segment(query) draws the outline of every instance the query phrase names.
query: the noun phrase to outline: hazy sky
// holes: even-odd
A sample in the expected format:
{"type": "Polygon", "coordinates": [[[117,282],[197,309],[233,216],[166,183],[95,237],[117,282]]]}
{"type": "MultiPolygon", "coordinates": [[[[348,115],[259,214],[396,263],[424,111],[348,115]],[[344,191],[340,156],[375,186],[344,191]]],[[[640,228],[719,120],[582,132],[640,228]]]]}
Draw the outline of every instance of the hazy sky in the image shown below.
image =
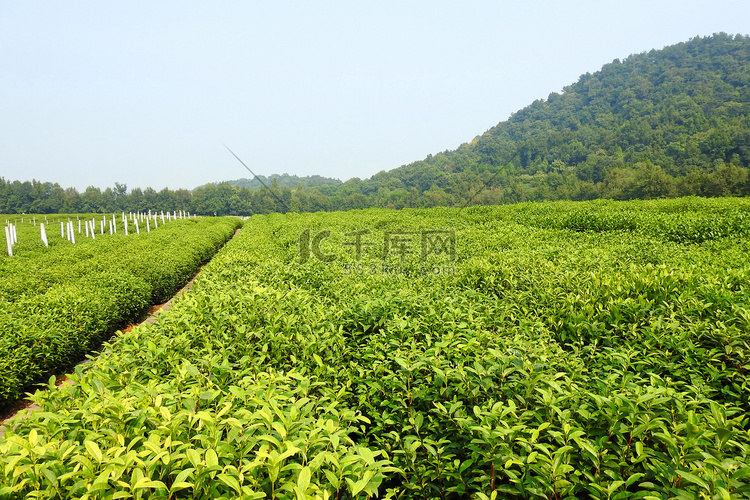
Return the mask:
{"type": "Polygon", "coordinates": [[[524,1],[254,1],[24,1],[0,1],[0,175],[8,180],[40,180],[60,183],[64,187],[109,186],[191,188],[206,183],[250,176],[221,143],[227,143],[257,174],[281,173],[365,178],[465,143],[536,99],[544,98],[614,59],[719,32],[750,34],[750,0],[524,1]]]}

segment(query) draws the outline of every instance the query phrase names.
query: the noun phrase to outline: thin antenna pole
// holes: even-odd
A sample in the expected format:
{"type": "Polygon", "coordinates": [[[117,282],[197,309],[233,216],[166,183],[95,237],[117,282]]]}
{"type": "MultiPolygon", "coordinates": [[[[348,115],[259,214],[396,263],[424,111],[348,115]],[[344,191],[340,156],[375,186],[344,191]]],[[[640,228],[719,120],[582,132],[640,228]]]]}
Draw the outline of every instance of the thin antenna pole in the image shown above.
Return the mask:
{"type": "Polygon", "coordinates": [[[284,208],[286,212],[290,212],[287,206],[263,181],[225,144],[223,144],[226,149],[251,173],[261,184],[284,208]]]}

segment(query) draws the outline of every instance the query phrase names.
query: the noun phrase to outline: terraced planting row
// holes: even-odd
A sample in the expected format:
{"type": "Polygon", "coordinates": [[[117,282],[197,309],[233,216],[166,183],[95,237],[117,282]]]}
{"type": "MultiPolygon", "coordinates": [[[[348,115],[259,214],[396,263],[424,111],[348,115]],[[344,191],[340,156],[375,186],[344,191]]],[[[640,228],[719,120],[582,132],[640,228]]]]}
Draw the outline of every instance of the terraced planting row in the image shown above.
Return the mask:
{"type": "Polygon", "coordinates": [[[164,302],[196,273],[200,265],[208,261],[231,236],[240,223],[237,219],[216,219],[207,218],[174,221],[150,233],[114,235],[94,240],[80,240],[75,245],[59,243],[47,249],[39,244],[26,246],[14,256],[0,259],[0,361],[0,407],[16,400],[40,378],[68,369],[91,349],[119,328],[136,319],[148,305],[164,302]]]}
{"type": "MultiPolygon", "coordinates": [[[[667,233],[669,201],[647,205],[556,204],[498,207],[253,216],[204,269],[191,290],[154,324],[141,326],[110,341],[105,354],[72,375],[76,385],[35,395],[43,410],[18,423],[0,445],[0,496],[11,498],[321,498],[747,498],[750,494],[750,434],[748,394],[750,311],[748,240],[747,234],[679,238],[679,219],[667,233]],[[523,212],[554,211],[561,219],[586,212],[586,228],[542,227],[537,216],[520,217],[523,212]],[[604,227],[619,215],[654,222],[629,229],[604,227]]],[[[747,200],[729,206],[702,200],[682,200],[684,217],[708,226],[742,218],[747,200]]]]}
{"type": "MultiPolygon", "coordinates": [[[[98,239],[107,239],[113,235],[137,235],[141,232],[148,233],[170,224],[174,221],[195,217],[181,211],[169,213],[128,213],[120,212],[113,214],[90,213],[86,214],[48,214],[0,215],[0,219],[6,227],[12,226],[17,236],[17,242],[12,245],[14,254],[21,254],[28,259],[32,253],[45,253],[49,247],[68,246],[98,239]]],[[[0,238],[5,240],[0,247],[0,256],[8,256],[7,233],[4,238],[0,231],[0,238]]]]}

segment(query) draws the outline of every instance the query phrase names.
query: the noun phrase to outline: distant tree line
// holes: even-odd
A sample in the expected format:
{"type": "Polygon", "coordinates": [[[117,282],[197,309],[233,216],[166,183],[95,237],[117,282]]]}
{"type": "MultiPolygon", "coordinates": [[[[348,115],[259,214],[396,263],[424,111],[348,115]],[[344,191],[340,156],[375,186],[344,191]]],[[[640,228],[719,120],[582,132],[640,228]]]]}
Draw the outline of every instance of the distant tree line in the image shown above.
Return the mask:
{"type": "Polygon", "coordinates": [[[259,175],[251,179],[244,178],[228,181],[229,185],[247,187],[251,189],[260,189],[263,185],[270,186],[274,181],[280,186],[292,188],[303,187],[337,186],[343,183],[340,179],[330,178],[317,175],[307,176],[303,177],[284,173],[282,174],[273,174],[269,176],[259,175]]]}
{"type": "Polygon", "coordinates": [[[49,182],[0,180],[0,213],[102,212],[183,209],[197,214],[238,215],[291,211],[345,210],[372,207],[404,208],[409,207],[460,206],[469,203],[495,204],[525,201],[654,198],[684,196],[750,196],[750,37],[720,33],[611,62],[594,74],[586,74],[559,94],[553,93],[545,100],[538,100],[456,150],[439,153],[364,180],[355,178],[345,182],[318,176],[302,178],[286,175],[263,178],[268,190],[256,179],[242,179],[185,190],[131,189],[120,183],[103,191],[93,185],[81,193],[49,182]]]}
{"type": "Polygon", "coordinates": [[[192,191],[163,189],[157,192],[152,188],[127,190],[126,185],[117,183],[115,187],[104,190],[91,186],[81,193],[73,188],[63,188],[56,183],[33,181],[10,181],[0,178],[0,213],[97,213],[182,210],[201,215],[235,215],[246,216],[276,212],[307,212],[356,209],[371,207],[394,208],[422,208],[440,206],[463,206],[467,204],[499,204],[526,201],[561,200],[582,200],[605,198],[622,200],[672,197],[693,195],[704,196],[750,196],[748,168],[730,163],[721,165],[709,172],[696,172],[674,178],[649,160],[630,167],[622,166],[611,172],[601,183],[580,180],[575,168],[557,165],[548,172],[514,175],[512,171],[489,175],[490,171],[445,181],[442,186],[434,184],[422,190],[417,186],[394,182],[380,184],[372,178],[366,182],[355,179],[334,187],[291,188],[271,183],[270,191],[231,185],[227,182],[203,186],[192,191]]]}
{"type": "Polygon", "coordinates": [[[134,188],[129,193],[125,184],[115,183],[114,188],[106,188],[103,192],[99,187],[89,186],[83,193],[71,187],[63,188],[57,183],[34,181],[10,181],[0,178],[0,213],[101,213],[125,211],[154,210],[185,210],[190,204],[191,192],[184,189],[174,190],[164,189],[158,192],[151,188],[142,189],[134,188]]]}

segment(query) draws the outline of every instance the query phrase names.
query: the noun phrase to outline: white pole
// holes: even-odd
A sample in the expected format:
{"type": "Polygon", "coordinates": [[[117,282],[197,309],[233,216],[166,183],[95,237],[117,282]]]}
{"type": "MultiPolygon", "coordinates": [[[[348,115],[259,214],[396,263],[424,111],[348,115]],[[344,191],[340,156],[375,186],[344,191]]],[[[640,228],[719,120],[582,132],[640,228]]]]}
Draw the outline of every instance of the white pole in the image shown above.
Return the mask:
{"type": "Polygon", "coordinates": [[[95,239],[95,221],[92,219],[90,222],[90,226],[91,226],[90,230],[91,238],[94,239],[95,239]]]}
{"type": "Polygon", "coordinates": [[[11,225],[11,232],[12,236],[13,244],[17,244],[18,242],[16,227],[16,224],[12,224],[14,225],[11,225]]]}
{"type": "Polygon", "coordinates": [[[5,226],[5,235],[6,239],[7,251],[9,256],[13,256],[12,245],[13,247],[11,240],[10,230],[9,226],[5,226]]]}
{"type": "Polygon", "coordinates": [[[103,235],[104,233],[104,220],[100,221],[100,234],[103,235]]]}
{"type": "MultiPolygon", "coordinates": [[[[71,241],[74,245],[76,243],[75,238],[75,234],[72,221],[71,223],[70,221],[71,235],[71,241]]],[[[80,228],[80,219],[79,221],[79,230],[80,228]]]]}
{"type": "Polygon", "coordinates": [[[139,219],[135,218],[134,221],[136,232],[136,234],[140,234],[139,231],[139,225],[138,220],[139,219]]]}
{"type": "Polygon", "coordinates": [[[80,235],[81,231],[81,221],[82,220],[78,219],[78,232],[80,235]]]}
{"type": "Polygon", "coordinates": [[[123,216],[124,232],[127,237],[128,235],[128,224],[125,218],[123,216]]]}
{"type": "Polygon", "coordinates": [[[60,224],[61,230],[61,238],[64,238],[65,236],[64,228],[64,224],[61,220],[60,224]]]}
{"type": "Polygon", "coordinates": [[[113,223],[110,219],[109,222],[109,234],[112,235],[114,233],[113,228],[113,223]]]}
{"type": "Polygon", "coordinates": [[[154,217],[154,221],[155,229],[158,228],[158,217],[154,217]]]}
{"type": "Polygon", "coordinates": [[[148,217],[146,220],[147,229],[147,233],[150,233],[150,223],[148,217]]]}
{"type": "Polygon", "coordinates": [[[116,228],[116,221],[115,216],[113,213],[112,222],[112,227],[114,231],[114,233],[115,235],[117,231],[116,228]]]}
{"type": "MultiPolygon", "coordinates": [[[[84,225],[85,227],[85,235],[87,239],[89,236],[89,225],[87,221],[84,225]]],[[[80,219],[79,221],[79,227],[80,225],[80,219]]]]}
{"type": "Polygon", "coordinates": [[[41,239],[45,246],[45,248],[49,246],[46,232],[45,225],[44,223],[40,223],[40,227],[41,239]]]}

